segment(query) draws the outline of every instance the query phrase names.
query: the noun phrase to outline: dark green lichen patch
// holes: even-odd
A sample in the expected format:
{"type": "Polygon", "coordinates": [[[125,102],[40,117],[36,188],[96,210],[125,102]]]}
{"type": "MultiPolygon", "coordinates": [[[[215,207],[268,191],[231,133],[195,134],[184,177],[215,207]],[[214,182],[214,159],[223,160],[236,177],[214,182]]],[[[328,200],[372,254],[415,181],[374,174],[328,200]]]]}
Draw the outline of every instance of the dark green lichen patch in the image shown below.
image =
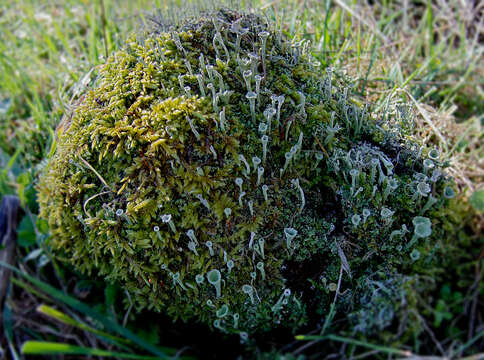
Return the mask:
{"type": "Polygon", "coordinates": [[[57,148],[39,184],[41,215],[49,220],[52,248],[83,272],[94,272],[122,285],[132,296],[137,308],[166,312],[175,319],[196,319],[228,333],[239,333],[244,341],[248,334],[283,326],[297,328],[308,322],[308,314],[328,312],[336,291],[341,291],[337,305],[351,314],[356,330],[381,329],[391,324],[396,305],[401,299],[405,273],[420,271],[441,252],[445,217],[441,210],[454,195],[436,150],[412,148],[404,134],[393,134],[368,107],[356,106],[347,90],[334,80],[331,69],[326,69],[324,77],[304,41],[291,43],[257,16],[225,11],[137,40],[132,38],[101,67],[97,82],[59,134],[57,148]],[[367,309],[372,303],[377,320],[370,323],[367,309]],[[377,273],[383,273],[389,280],[378,280],[377,273]]]}

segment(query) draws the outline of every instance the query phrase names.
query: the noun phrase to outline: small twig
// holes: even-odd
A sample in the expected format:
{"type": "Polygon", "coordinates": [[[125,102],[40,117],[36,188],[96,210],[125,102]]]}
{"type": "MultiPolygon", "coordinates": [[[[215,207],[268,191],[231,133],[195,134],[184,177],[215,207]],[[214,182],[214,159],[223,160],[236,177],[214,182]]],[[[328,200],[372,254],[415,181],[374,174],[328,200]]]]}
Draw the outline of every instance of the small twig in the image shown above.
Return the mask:
{"type": "Polygon", "coordinates": [[[329,156],[323,145],[321,143],[317,137],[315,137],[315,139],[322,150],[326,156],[327,157],[329,158],[329,156]]]}
{"type": "Polygon", "coordinates": [[[366,352],[356,356],[352,357],[353,360],[362,359],[379,353],[379,351],[377,350],[372,350],[367,352],[366,352]]]}
{"type": "Polygon", "coordinates": [[[86,208],[86,206],[88,203],[90,201],[99,196],[110,193],[112,191],[105,191],[94,195],[90,197],[84,202],[83,207],[84,213],[90,218],[92,217],[89,213],[86,208]]]}
{"type": "Polygon", "coordinates": [[[295,356],[301,353],[308,348],[321,341],[322,340],[314,340],[306,343],[302,346],[293,351],[292,354],[293,355],[295,356]]]}
{"type": "Polygon", "coordinates": [[[185,346],[183,347],[176,352],[173,357],[175,359],[179,358],[183,353],[192,348],[193,347],[187,346],[185,346]]]}
{"type": "Polygon", "coordinates": [[[341,247],[337,241],[335,242],[337,247],[338,253],[339,256],[341,261],[343,270],[345,270],[349,277],[352,278],[351,271],[348,261],[341,247]]]}
{"type": "Polygon", "coordinates": [[[114,191],[112,189],[107,183],[95,169],[85,160],[84,160],[80,154],[77,155],[80,159],[89,169],[95,173],[95,174],[106,187],[112,192],[114,191]]]}
{"type": "MultiPolygon", "coordinates": [[[[480,284],[483,276],[484,268],[479,271],[471,288],[472,289],[472,296],[470,316],[468,332],[468,341],[470,341],[474,334],[475,326],[474,328],[476,318],[477,308],[479,297],[480,284]]],[[[477,264],[479,267],[479,261],[477,264]]]]}
{"type": "Polygon", "coordinates": [[[335,294],[333,302],[333,305],[336,305],[336,303],[340,289],[342,280],[344,266],[342,261],[340,268],[339,277],[335,294]]]}
{"type": "Polygon", "coordinates": [[[434,343],[436,346],[436,347],[443,356],[445,356],[445,352],[441,344],[437,339],[434,333],[427,324],[424,318],[420,316],[417,312],[412,310],[411,312],[413,312],[415,316],[419,319],[422,324],[424,329],[429,335],[431,339],[434,343]]]}

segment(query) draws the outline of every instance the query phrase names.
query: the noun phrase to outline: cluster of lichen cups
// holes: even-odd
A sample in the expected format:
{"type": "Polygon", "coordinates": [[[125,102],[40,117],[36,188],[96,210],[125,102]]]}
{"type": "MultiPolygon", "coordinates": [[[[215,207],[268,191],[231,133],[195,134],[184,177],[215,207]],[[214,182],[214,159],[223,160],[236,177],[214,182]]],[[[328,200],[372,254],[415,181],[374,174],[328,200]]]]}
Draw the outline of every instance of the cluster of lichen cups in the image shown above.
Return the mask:
{"type": "MultiPolygon", "coordinates": [[[[419,241],[432,236],[432,210],[442,206],[453,194],[440,170],[439,155],[432,150],[424,161],[422,154],[395,143],[371,114],[353,104],[346,90],[337,87],[330,68],[323,77],[305,42],[289,42],[258,17],[223,11],[140,40],[130,39],[124,49],[111,56],[101,68],[95,88],[87,93],[64,133],[59,134],[56,150],[39,184],[41,215],[49,220],[52,248],[83,272],[94,272],[120,284],[130,293],[137,307],[167,312],[175,318],[190,319],[195,318],[228,333],[239,333],[244,340],[249,334],[282,325],[296,327],[306,322],[306,309],[301,290],[290,289],[286,281],[291,272],[286,261],[309,261],[322,254],[331,265],[320,270],[327,291],[335,292],[342,264],[349,278],[363,278],[367,271],[394,271],[420,258],[419,241]],[[398,251],[402,256],[389,257],[382,265],[371,258],[398,251]]],[[[329,300],[320,307],[328,308],[329,300]]]]}

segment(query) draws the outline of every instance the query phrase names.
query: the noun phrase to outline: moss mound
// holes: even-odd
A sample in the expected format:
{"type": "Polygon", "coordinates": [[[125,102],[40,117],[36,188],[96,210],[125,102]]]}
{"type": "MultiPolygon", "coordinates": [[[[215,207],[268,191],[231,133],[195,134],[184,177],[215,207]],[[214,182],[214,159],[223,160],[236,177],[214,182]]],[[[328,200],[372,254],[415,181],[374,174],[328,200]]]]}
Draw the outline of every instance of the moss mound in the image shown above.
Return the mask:
{"type": "Polygon", "coordinates": [[[259,17],[225,10],[140,40],[130,39],[122,50],[111,56],[101,69],[97,82],[60,132],[56,149],[39,184],[41,215],[50,221],[51,245],[57,254],[85,273],[94,272],[127,288],[138,307],[167,312],[176,318],[195,318],[227,332],[251,333],[279,326],[298,327],[306,322],[308,306],[326,315],[338,290],[340,304],[350,312],[356,329],[368,331],[389,326],[406,288],[405,274],[425,267],[439,248],[446,229],[442,209],[454,194],[442,172],[437,150],[412,148],[401,131],[385,130],[382,122],[367,108],[359,107],[335,81],[329,68],[324,76],[304,41],[290,43],[259,17]],[[307,297],[311,279],[316,296],[307,297]]]}

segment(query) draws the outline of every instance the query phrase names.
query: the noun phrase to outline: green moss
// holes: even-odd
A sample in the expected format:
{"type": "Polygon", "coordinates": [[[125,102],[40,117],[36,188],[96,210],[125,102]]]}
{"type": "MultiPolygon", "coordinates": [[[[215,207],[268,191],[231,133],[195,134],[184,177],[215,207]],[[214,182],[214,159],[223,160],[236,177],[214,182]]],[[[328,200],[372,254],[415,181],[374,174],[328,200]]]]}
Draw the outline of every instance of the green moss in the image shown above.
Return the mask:
{"type": "MultiPolygon", "coordinates": [[[[185,320],[194,318],[228,332],[268,330],[276,326],[298,327],[307,321],[306,278],[318,276],[335,285],[344,266],[344,285],[352,296],[342,296],[344,307],[354,310],[355,329],[382,328],[391,323],[393,311],[388,310],[403,297],[400,278],[428,257],[428,247],[441,239],[439,208],[447,204],[441,195],[448,182],[443,176],[430,180],[431,174],[423,168],[423,156],[409,149],[403,135],[392,135],[378,126],[370,111],[357,107],[329,75],[323,76],[303,44],[295,45],[280,37],[259,17],[221,10],[217,16],[199,19],[141,40],[129,39],[124,49],[112,55],[102,67],[95,87],[87,93],[71,120],[58,135],[57,148],[39,184],[41,215],[49,220],[52,248],[83,272],[93,272],[122,285],[133,297],[138,309],[155,309],[185,320]],[[434,232],[408,248],[413,231],[412,219],[416,216],[429,216],[434,232]],[[375,284],[368,274],[379,271],[395,289],[382,298],[372,298],[375,284]],[[267,123],[269,142],[261,183],[253,162],[263,158],[259,123],[267,123]],[[415,195],[418,182],[429,183],[437,203],[424,213],[427,196],[415,195]],[[220,297],[205,275],[214,268],[221,272],[220,297]],[[369,324],[368,301],[376,301],[383,320],[369,324]],[[317,274],[292,271],[318,258],[317,274]],[[299,233],[288,249],[283,229],[292,227],[299,233]],[[250,91],[259,91],[254,107],[246,97],[248,91],[244,74],[250,78],[250,91]],[[270,31],[263,63],[259,32],[270,31]],[[236,50],[238,27],[249,29],[236,50]],[[386,193],[386,188],[391,177],[399,184],[396,190],[386,193]],[[422,255],[419,261],[411,260],[410,253],[417,247],[422,255]],[[269,123],[263,110],[274,107],[274,115],[269,123]],[[255,265],[264,262],[265,280],[255,265]],[[262,184],[269,185],[267,202],[262,192],[262,184]],[[248,284],[253,290],[252,297],[241,289],[248,284]],[[254,75],[264,76],[258,88],[254,75]],[[362,220],[357,224],[351,220],[356,213],[362,220]],[[235,179],[242,178],[242,195],[235,179]],[[285,298],[284,290],[291,287],[292,293],[285,298]],[[391,216],[382,216],[384,207],[391,216]]],[[[319,309],[328,309],[333,297],[321,286],[319,309]]]]}

